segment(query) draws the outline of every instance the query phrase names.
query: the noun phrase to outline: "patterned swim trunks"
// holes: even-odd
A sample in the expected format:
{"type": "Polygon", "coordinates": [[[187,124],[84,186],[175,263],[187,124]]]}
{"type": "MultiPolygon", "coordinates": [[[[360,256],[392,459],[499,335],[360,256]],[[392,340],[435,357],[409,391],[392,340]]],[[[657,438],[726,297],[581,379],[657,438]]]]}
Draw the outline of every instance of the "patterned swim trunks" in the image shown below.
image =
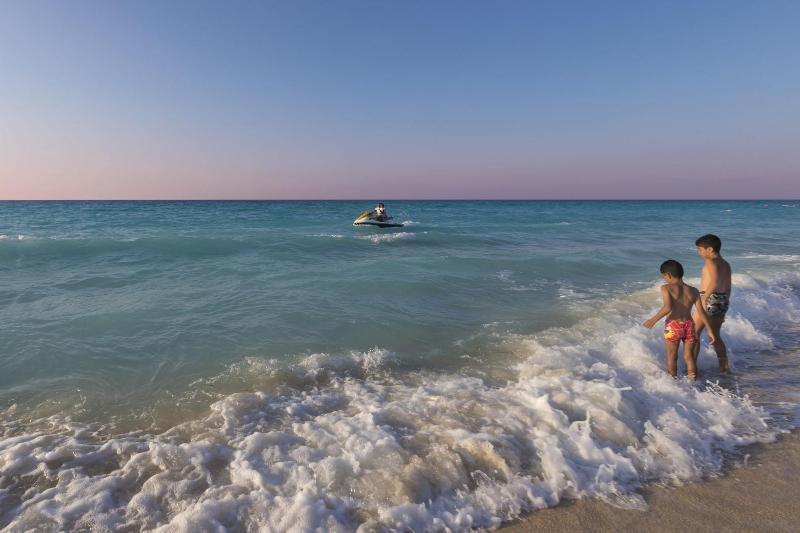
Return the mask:
{"type": "Polygon", "coordinates": [[[664,335],[665,340],[669,342],[680,342],[681,340],[685,342],[694,342],[696,339],[695,334],[694,323],[692,319],[686,320],[667,320],[664,335]]]}
{"type": "MultiPolygon", "coordinates": [[[[730,304],[729,295],[726,293],[715,292],[710,294],[706,300],[706,312],[709,317],[724,317],[728,310],[730,304]]],[[[701,293],[701,295],[705,293],[701,293]]]]}

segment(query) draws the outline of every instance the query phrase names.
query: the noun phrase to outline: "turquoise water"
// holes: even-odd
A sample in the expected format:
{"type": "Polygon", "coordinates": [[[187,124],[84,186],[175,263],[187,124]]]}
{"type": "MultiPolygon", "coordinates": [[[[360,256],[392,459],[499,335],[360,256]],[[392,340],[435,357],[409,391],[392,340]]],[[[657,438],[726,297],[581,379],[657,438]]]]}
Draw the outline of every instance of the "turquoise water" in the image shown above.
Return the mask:
{"type": "MultiPolygon", "coordinates": [[[[329,202],[0,202],[0,403],[6,425],[0,451],[0,525],[78,527],[86,519],[109,528],[200,527],[281,527],[254,512],[259,503],[303,515],[308,526],[347,530],[360,526],[421,529],[491,527],[523,510],[554,504],[560,499],[588,493],[635,500],[635,488],[651,479],[688,481],[720,469],[719,454],[744,443],[770,439],[776,429],[794,426],[800,373],[796,367],[800,280],[800,211],[797,202],[389,202],[386,208],[405,228],[354,228],[351,221],[372,203],[360,201],[329,202]],[[693,239],[706,232],[717,233],[737,276],[728,330],[735,375],[720,382],[724,389],[664,380],[659,333],[638,326],[658,305],[658,265],[669,257],[683,262],[690,282],[701,271],[693,239]],[[115,445],[127,460],[163,445],[186,446],[211,439],[215,452],[205,451],[204,486],[182,493],[168,466],[158,466],[172,495],[143,501],[141,480],[133,482],[124,462],[97,451],[115,445]],[[22,491],[24,476],[43,476],[76,502],[89,497],[60,476],[70,468],[86,487],[120,478],[131,482],[125,495],[90,505],[85,512],[43,511],[48,496],[22,491]],[[640,455],[662,437],[680,448],[702,448],[680,466],[654,467],[640,455]],[[577,475],[566,485],[552,480],[547,457],[555,449],[576,471],[593,464],[594,476],[577,475]],[[380,457],[397,453],[378,469],[371,458],[344,467],[348,439],[363,440],[380,457]],[[264,435],[248,482],[237,478],[236,454],[248,449],[255,434],[264,435]],[[592,419],[590,443],[601,451],[589,453],[569,444],[574,422],[592,419]],[[291,477],[303,468],[315,471],[314,495],[306,509],[295,499],[303,483],[291,477]],[[664,394],[702,414],[676,426],[664,394]],[[289,473],[270,471],[267,441],[297,467],[289,473]],[[429,480],[423,473],[435,450],[445,454],[434,466],[456,460],[451,480],[444,470],[429,480]],[[404,487],[371,500],[384,468],[404,487]],[[222,495],[252,498],[220,512],[200,507],[222,495]],[[617,404],[593,408],[600,392],[589,390],[604,383],[620,397],[617,404]],[[29,441],[34,462],[20,463],[12,448],[29,441]],[[703,413],[731,424],[705,435],[703,413]],[[551,422],[524,418],[545,408],[555,411],[551,422]],[[520,406],[515,421],[502,421],[509,404],[520,406]],[[465,417],[479,403],[498,408],[465,417]],[[381,418],[363,426],[347,426],[368,415],[381,418]],[[298,459],[301,447],[313,448],[319,456],[298,459]],[[631,387],[638,396],[628,408],[621,408],[631,387]],[[474,395],[450,406],[464,390],[474,395]],[[85,466],[99,455],[102,468],[85,466]],[[559,426],[549,440],[538,434],[559,426]],[[323,431],[331,442],[313,444],[323,431]],[[65,457],[83,457],[78,467],[65,457]],[[469,418],[487,423],[475,428],[469,418]]],[[[700,369],[711,382],[719,380],[707,348],[700,369]]],[[[136,476],[155,475],[144,467],[136,476]]]]}

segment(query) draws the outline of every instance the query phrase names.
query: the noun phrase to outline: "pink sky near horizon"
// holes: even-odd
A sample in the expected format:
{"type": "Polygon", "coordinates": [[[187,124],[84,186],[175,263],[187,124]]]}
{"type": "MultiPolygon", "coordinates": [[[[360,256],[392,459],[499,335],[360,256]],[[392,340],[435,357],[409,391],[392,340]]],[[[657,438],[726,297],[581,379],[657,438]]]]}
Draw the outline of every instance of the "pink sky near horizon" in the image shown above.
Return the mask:
{"type": "Polygon", "coordinates": [[[417,154],[379,154],[378,158],[339,153],[297,162],[298,154],[271,157],[234,150],[212,152],[194,149],[134,152],[121,147],[114,150],[97,146],[76,145],[67,141],[49,146],[18,146],[0,153],[0,200],[82,199],[330,199],[519,198],[566,199],[617,198],[621,199],[696,198],[701,199],[800,198],[800,180],[795,179],[797,158],[782,147],[750,145],[735,148],[728,145],[714,145],[655,148],[626,155],[615,152],[576,154],[574,158],[540,157],[499,159],[466,154],[448,159],[426,159],[417,154]]]}

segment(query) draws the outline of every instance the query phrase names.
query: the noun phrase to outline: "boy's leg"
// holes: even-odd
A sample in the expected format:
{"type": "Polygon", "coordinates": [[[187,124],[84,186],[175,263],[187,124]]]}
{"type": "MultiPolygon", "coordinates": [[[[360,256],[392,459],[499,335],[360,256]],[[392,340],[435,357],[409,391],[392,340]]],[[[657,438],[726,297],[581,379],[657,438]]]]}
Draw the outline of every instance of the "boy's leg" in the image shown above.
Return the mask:
{"type": "Polygon", "coordinates": [[[676,377],[677,375],[677,355],[679,346],[679,342],[673,342],[665,340],[666,355],[667,361],[667,371],[671,376],[676,377]]]}
{"type": "Polygon", "coordinates": [[[696,368],[695,359],[696,355],[695,345],[700,344],[696,341],[690,342],[684,342],[684,360],[686,365],[687,371],[687,376],[690,380],[694,381],[696,378],[696,368]]]}
{"type": "Polygon", "coordinates": [[[696,369],[697,364],[697,360],[699,356],[699,352],[701,347],[700,338],[701,340],[701,335],[705,327],[704,325],[695,314],[693,318],[695,326],[695,335],[696,341],[692,345],[693,362],[696,369]]]}
{"type": "Polygon", "coordinates": [[[716,338],[716,342],[712,345],[718,358],[720,372],[727,372],[729,369],[726,346],[721,336],[721,327],[724,320],[724,316],[722,317],[709,317],[709,325],[716,338]]]}

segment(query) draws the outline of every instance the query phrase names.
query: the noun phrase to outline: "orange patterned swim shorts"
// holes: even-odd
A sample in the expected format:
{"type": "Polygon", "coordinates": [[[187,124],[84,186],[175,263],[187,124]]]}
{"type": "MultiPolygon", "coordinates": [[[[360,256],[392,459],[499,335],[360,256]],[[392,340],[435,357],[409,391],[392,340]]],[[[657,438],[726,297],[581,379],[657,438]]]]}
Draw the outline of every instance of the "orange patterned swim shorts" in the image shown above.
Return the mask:
{"type": "Polygon", "coordinates": [[[665,340],[669,342],[677,342],[681,341],[688,342],[692,342],[696,341],[694,323],[692,319],[686,320],[667,320],[664,335],[665,340]]]}

